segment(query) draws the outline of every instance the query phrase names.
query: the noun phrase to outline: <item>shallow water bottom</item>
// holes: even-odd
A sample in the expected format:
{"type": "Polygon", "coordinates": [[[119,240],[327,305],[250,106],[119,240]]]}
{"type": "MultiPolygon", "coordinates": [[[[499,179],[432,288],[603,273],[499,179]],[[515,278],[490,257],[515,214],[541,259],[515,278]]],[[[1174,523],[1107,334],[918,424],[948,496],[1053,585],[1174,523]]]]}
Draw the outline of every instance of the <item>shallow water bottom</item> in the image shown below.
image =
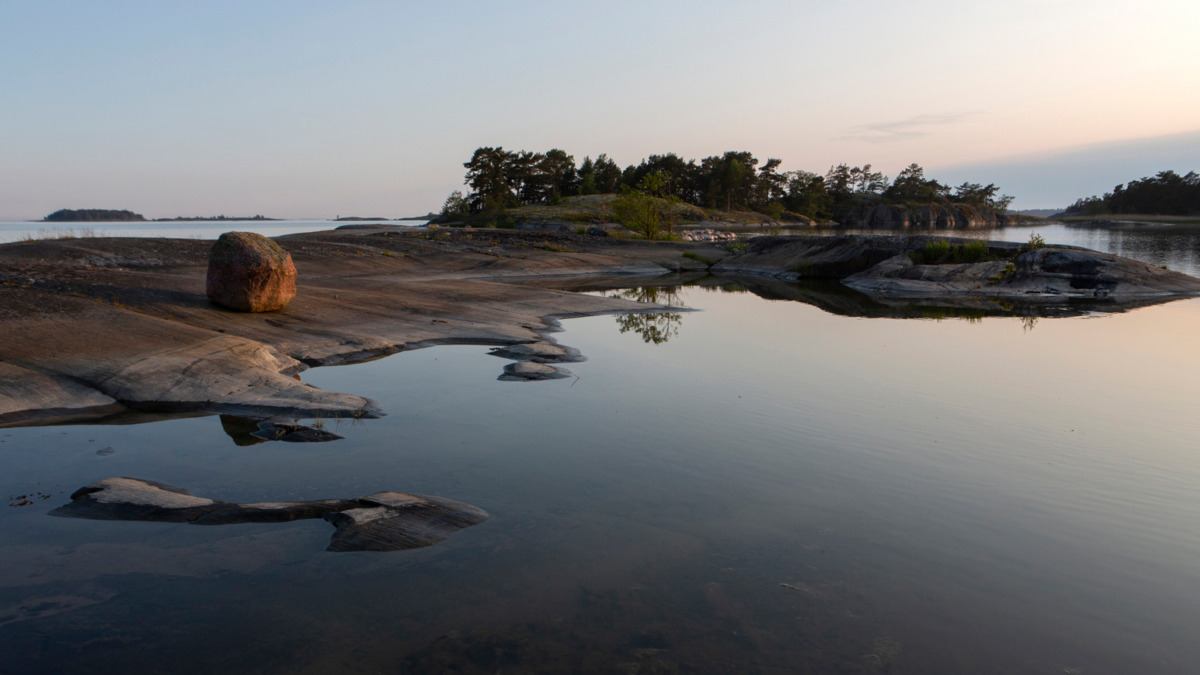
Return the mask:
{"type": "Polygon", "coordinates": [[[669,299],[704,311],[657,316],[653,325],[602,317],[567,321],[557,339],[590,357],[565,380],[531,383],[498,382],[503,362],[480,347],[436,347],[356,366],[310,370],[306,382],[380,399],[389,415],[377,421],[307,420],[347,437],[331,443],[235,445],[214,416],[143,425],[0,429],[1,492],[14,505],[0,511],[0,672],[531,672],[730,673],[756,672],[1067,673],[1188,672],[1200,654],[1191,634],[1200,614],[1200,458],[1194,451],[1191,405],[1200,393],[1192,338],[1200,327],[1200,302],[1184,301],[1113,315],[1041,320],[1031,327],[1017,318],[948,321],[852,318],[738,292],[686,287],[672,290],[669,299]],[[390,553],[325,553],[332,527],[322,521],[222,526],[72,520],[45,516],[75,489],[99,478],[125,475],[167,482],[199,495],[237,502],[347,498],[387,489],[445,496],[479,506],[492,517],[430,548],[390,553]]]}

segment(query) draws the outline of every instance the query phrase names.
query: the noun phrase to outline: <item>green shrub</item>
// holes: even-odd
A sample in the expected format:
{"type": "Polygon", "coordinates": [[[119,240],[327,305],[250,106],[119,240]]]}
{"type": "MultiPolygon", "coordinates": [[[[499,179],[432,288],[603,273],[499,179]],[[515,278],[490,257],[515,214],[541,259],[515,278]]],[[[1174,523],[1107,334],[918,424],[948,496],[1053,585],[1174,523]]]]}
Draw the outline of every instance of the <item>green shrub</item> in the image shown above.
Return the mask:
{"type": "Polygon", "coordinates": [[[924,265],[975,263],[998,259],[990,253],[986,240],[974,240],[961,245],[955,245],[946,240],[928,241],[923,249],[907,253],[914,264],[924,265]]]}
{"type": "Polygon", "coordinates": [[[956,262],[966,263],[983,261],[988,257],[989,253],[987,242],[980,240],[974,240],[960,247],[957,247],[953,253],[956,262]]]}
{"type": "Polygon", "coordinates": [[[909,252],[909,256],[914,264],[925,265],[940,264],[950,253],[952,246],[948,241],[940,239],[926,242],[924,248],[920,250],[909,252]]]}

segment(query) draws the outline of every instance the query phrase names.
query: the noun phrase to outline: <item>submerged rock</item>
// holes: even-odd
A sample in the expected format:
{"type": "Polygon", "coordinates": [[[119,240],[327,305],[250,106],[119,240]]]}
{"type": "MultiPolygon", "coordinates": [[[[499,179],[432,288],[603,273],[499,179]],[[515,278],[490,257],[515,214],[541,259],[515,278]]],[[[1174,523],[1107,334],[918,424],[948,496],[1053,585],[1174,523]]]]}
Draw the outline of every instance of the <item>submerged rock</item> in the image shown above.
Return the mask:
{"type": "Polygon", "coordinates": [[[506,366],[502,375],[497,378],[502,381],[539,381],[565,378],[575,376],[569,370],[531,361],[519,361],[506,366]]]}
{"type": "Polygon", "coordinates": [[[488,516],[483,510],[457,501],[395,492],[383,492],[361,497],[356,501],[363,503],[364,507],[326,513],[323,518],[337,527],[327,551],[386,551],[425,547],[440,542],[456,531],[484,521],[488,516]]]}
{"type": "Polygon", "coordinates": [[[79,489],[71,495],[71,502],[50,512],[52,516],[104,520],[174,522],[207,525],[286,522],[295,520],[322,518],[332,523],[336,529],[327,550],[336,552],[355,551],[393,551],[424,547],[438,543],[457,530],[483,522],[489,515],[479,508],[449,499],[397,492],[383,492],[352,499],[237,504],[193,496],[185,489],[143,479],[120,477],[101,480],[79,489]]]}
{"type": "Polygon", "coordinates": [[[342,436],[317,428],[294,424],[283,424],[266,421],[257,423],[258,430],[249,434],[250,436],[267,441],[302,442],[325,442],[342,439],[342,436]]]}
{"type": "Polygon", "coordinates": [[[207,296],[213,303],[242,312],[264,312],[282,310],[296,295],[296,271],[290,254],[273,241],[260,234],[244,232],[229,232],[221,235],[210,251],[206,285],[207,296]]]}

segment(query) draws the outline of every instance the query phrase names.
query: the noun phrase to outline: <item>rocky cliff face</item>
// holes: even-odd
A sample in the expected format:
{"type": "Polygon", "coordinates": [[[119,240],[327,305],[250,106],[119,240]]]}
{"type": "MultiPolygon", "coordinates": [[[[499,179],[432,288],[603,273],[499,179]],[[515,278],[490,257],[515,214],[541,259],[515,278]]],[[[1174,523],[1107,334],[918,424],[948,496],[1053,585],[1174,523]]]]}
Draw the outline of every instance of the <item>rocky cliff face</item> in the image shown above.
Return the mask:
{"type": "Polygon", "coordinates": [[[966,204],[926,204],[913,206],[895,205],[880,205],[839,214],[836,220],[843,226],[879,229],[915,228],[960,229],[1002,227],[1009,224],[1009,217],[1005,214],[998,214],[990,208],[966,204]]]}

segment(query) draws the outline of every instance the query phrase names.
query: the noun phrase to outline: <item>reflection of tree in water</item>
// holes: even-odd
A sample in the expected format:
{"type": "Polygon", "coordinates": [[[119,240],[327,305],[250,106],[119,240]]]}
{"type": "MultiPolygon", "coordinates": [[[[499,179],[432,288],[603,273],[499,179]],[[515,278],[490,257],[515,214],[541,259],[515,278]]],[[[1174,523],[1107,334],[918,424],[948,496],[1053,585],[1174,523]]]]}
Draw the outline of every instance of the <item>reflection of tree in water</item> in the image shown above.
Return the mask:
{"type": "MultiPolygon", "coordinates": [[[[620,333],[634,332],[640,335],[645,343],[652,344],[661,344],[676,336],[683,317],[678,313],[657,312],[653,313],[624,314],[616,317],[620,333]]],[[[678,294],[679,286],[665,286],[663,287],[639,287],[623,290],[609,297],[631,300],[641,303],[652,303],[673,306],[685,306],[678,294]]]]}
{"type": "Polygon", "coordinates": [[[1023,332],[1028,332],[1032,331],[1035,327],[1038,321],[1038,317],[1033,315],[1022,317],[1023,332]]]}

